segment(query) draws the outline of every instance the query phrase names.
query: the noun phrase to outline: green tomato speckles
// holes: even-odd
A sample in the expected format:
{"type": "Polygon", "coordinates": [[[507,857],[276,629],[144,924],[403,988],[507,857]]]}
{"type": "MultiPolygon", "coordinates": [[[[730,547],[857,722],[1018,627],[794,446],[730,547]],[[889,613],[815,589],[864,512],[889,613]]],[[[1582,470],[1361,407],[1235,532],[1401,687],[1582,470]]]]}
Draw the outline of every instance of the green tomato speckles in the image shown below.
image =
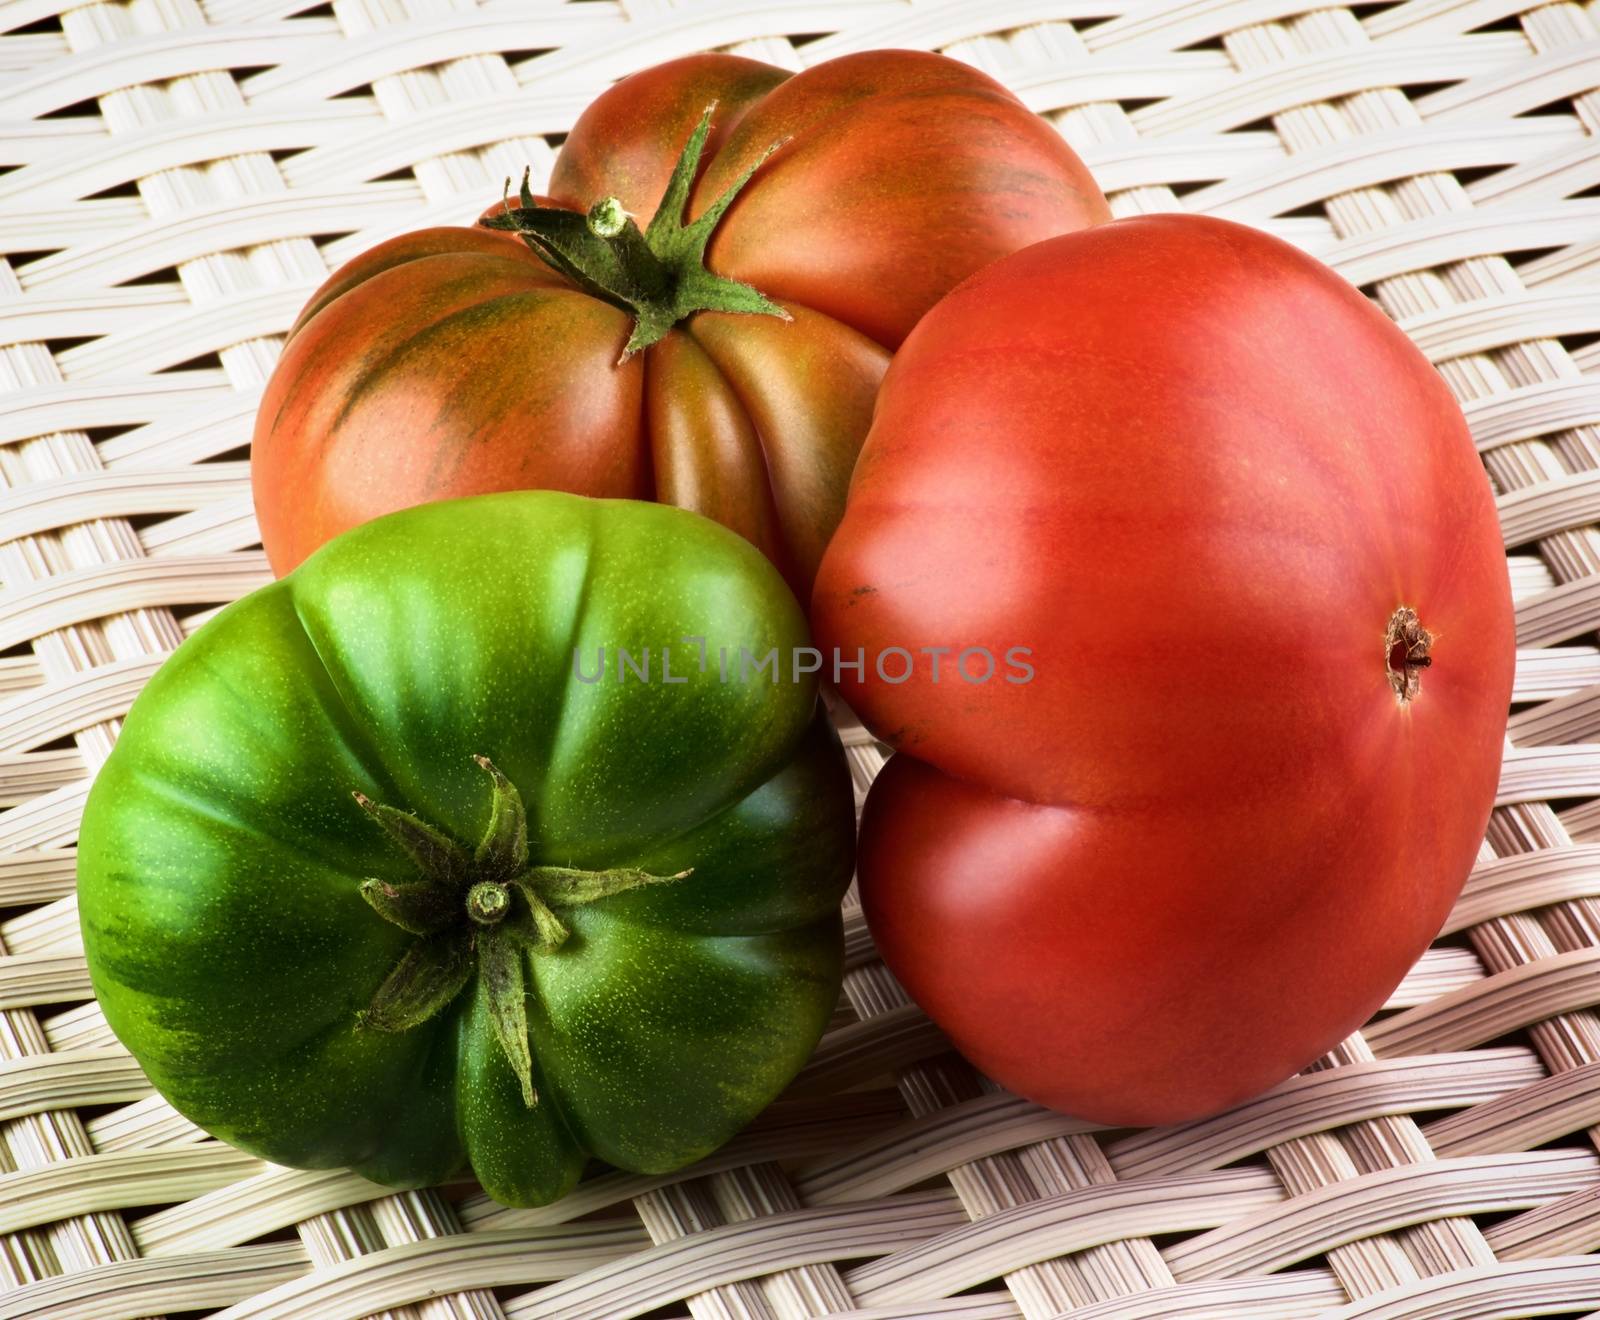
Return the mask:
{"type": "Polygon", "coordinates": [[[568,1191],[589,1155],[648,1173],[675,1168],[718,1147],[785,1086],[819,1037],[836,997],[843,958],[837,905],[850,875],[854,815],[844,757],[807,684],[726,683],[673,655],[685,683],[577,681],[572,651],[674,645],[687,636],[754,651],[805,645],[803,618],[780,578],[750,546],[713,523],[668,507],[520,492],[413,509],[355,530],[200,630],[148,684],[91,793],[80,838],[79,905],[91,973],[107,1019],[165,1096],[203,1128],[280,1164],[353,1168],[384,1183],[419,1186],[471,1167],[492,1195],[510,1204],[540,1204],[568,1191]],[[408,958],[428,976],[402,993],[391,985],[408,958]]]}

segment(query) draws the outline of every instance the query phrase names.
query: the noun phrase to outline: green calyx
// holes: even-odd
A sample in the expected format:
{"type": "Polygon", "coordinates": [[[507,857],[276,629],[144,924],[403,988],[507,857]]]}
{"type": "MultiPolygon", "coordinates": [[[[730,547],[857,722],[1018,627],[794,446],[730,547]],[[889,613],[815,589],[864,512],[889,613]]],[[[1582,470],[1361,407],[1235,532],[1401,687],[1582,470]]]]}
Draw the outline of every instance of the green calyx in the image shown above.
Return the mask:
{"type": "Polygon", "coordinates": [[[615,196],[598,200],[583,214],[563,208],[535,206],[525,172],[519,192],[520,207],[512,207],[508,198],[502,211],[481,221],[487,228],[516,233],[548,264],[593,295],[632,313],[636,321],[620,360],[659,341],[676,323],[701,310],[771,315],[789,321],[789,313],[750,285],[713,274],[705,266],[705,248],[723,215],[756,170],[782,143],[773,144],[694,221],[685,225],[683,217],[710,127],[714,105],[708,106],[675,165],[660,206],[643,233],[615,196]]]}
{"type": "Polygon", "coordinates": [[[530,865],[526,811],[518,790],[490,760],[474,758],[489,778],[492,800],[489,824],[474,851],[410,813],[377,803],[357,791],[354,799],[416,865],[421,878],[401,885],[370,878],[359,885],[360,894],[381,917],[416,937],[357,1018],[360,1028],[398,1033],[428,1021],[454,1000],[477,972],[486,987],[496,1037],[518,1078],[527,1107],[536,1105],[526,1007],[526,955],[554,953],[571,935],[558,912],[643,886],[683,879],[690,871],[664,876],[628,867],[589,871],[560,866],[530,865]]]}

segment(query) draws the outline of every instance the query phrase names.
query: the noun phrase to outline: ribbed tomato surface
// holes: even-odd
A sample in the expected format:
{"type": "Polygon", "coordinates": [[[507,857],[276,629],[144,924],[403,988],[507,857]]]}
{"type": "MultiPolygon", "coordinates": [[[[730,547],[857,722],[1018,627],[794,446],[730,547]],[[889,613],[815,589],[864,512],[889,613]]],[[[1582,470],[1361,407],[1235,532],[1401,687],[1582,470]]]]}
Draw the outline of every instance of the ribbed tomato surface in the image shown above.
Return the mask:
{"type": "Polygon", "coordinates": [[[1429,363],[1385,316],[1330,271],[1282,242],[1229,222],[1173,215],[1127,219],[1035,245],[989,267],[952,292],[909,336],[887,376],[840,530],[822,564],[812,611],[820,642],[869,655],[866,680],[842,692],[898,751],[872,789],[863,822],[859,872],[869,924],[890,967],[972,1061],[1023,1095],[1088,1118],[1118,1124],[1174,1121],[1221,1109],[1280,1081],[1362,1025],[1434,936],[1473,863],[1496,789],[1514,660],[1507,570],[1489,488],[1457,405],[1429,363]],[[958,648],[980,646],[999,661],[990,682],[967,682],[952,669],[958,648]],[[919,661],[908,681],[884,682],[870,658],[887,647],[906,647],[919,661]],[[1031,682],[1002,658],[1011,647],[1030,647],[1031,682]],[[951,647],[936,684],[924,647],[951,647]]]}
{"type": "Polygon", "coordinates": [[[559,273],[515,236],[472,228],[429,228],[388,241],[333,274],[295,325],[262,402],[254,438],[254,499],[272,567],[283,574],[329,537],[379,514],[426,501],[513,488],[553,488],[591,495],[654,498],[705,513],[744,535],[776,562],[803,598],[835,524],[889,354],[933,302],[983,264],[1032,242],[1108,218],[1100,191],[1057,132],[992,79],[957,61],[916,51],[873,51],[825,62],[798,74],[727,54],[692,55],[626,78],[600,97],[578,120],[556,159],[546,203],[579,211],[612,196],[644,226],[659,206],[675,163],[709,105],[713,121],[685,218],[698,216],[751,166],[757,167],[713,232],[704,263],[712,273],[753,285],[793,318],[705,311],[686,317],[659,342],[619,363],[634,316],[559,273]]]}

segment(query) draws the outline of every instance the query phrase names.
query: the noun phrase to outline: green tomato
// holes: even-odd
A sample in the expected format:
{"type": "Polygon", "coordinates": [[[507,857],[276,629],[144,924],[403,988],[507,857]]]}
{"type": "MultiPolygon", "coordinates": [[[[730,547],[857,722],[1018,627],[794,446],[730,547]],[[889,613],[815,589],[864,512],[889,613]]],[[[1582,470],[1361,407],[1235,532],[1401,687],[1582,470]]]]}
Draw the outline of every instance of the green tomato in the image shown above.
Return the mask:
{"type": "Polygon", "coordinates": [[[807,641],[803,617],[781,578],[752,547],[714,523],[672,507],[524,491],[419,507],[363,526],[331,543],[292,574],[231,606],[179,648],[138,698],[86,804],[78,856],[81,921],[93,984],[110,1025],[170,1103],[210,1133],[281,1165],[350,1168],[387,1185],[420,1186],[471,1168],[494,1198],[515,1205],[547,1203],[573,1187],[589,1154],[634,1172],[665,1173],[707,1154],[745,1125],[799,1070],[831,1015],[842,975],[839,903],[852,871],[853,813],[847,765],[808,676],[795,681],[791,653],[807,641]]]}

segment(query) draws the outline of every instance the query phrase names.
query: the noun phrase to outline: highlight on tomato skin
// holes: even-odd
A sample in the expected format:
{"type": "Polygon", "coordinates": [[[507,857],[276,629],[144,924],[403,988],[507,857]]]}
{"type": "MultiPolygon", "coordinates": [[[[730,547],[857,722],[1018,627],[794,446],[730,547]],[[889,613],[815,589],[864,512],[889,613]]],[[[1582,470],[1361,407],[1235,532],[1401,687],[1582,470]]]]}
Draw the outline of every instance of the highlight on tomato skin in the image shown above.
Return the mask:
{"type": "Polygon", "coordinates": [[[265,551],[280,576],[337,533],[401,507],[473,494],[538,488],[675,503],[724,523],[767,554],[803,600],[844,505],[846,489],[888,358],[920,316],[955,284],[999,255],[1110,217],[1102,194],[1061,135],[992,79],[961,62],[921,51],[863,51],[794,73],[729,54],[693,54],[622,79],[580,115],[557,156],[545,196],[514,186],[470,228],[432,227],[392,239],[337,270],[306,305],[263,395],[254,435],[252,486],[265,551]]]}
{"type": "Polygon", "coordinates": [[[869,792],[859,839],[861,899],[879,952],[906,988],[976,1066],[1021,1095],[1087,1119],[1120,1125],[1173,1122],[1219,1111],[1283,1080],[1366,1022],[1439,930],[1474,861],[1497,789],[1514,658],[1510,585],[1490,489],[1459,409],[1439,375],[1392,321],[1331,271],[1289,245],[1238,224],[1191,215],[1126,218],[1035,245],[990,265],[955,289],[909,334],[885,380],[841,525],[820,567],[810,615],[821,647],[1029,646],[1029,683],[885,682],[870,669],[840,693],[897,752],[869,792]]]}

